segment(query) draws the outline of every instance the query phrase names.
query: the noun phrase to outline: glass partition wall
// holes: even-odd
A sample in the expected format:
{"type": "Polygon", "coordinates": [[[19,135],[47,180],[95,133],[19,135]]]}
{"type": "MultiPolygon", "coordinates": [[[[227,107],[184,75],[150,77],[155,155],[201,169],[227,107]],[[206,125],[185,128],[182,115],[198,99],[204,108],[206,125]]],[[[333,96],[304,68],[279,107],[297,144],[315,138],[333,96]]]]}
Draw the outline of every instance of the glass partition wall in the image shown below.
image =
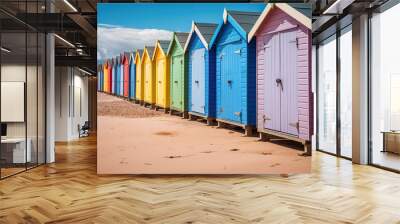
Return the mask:
{"type": "Polygon", "coordinates": [[[373,14],[371,20],[371,52],[370,103],[370,154],[370,163],[382,167],[398,171],[400,171],[400,61],[398,56],[400,51],[400,34],[397,29],[400,18],[400,4],[398,4],[380,13],[373,14]]]}
{"type": "MultiPolygon", "coordinates": [[[[45,163],[45,70],[45,60],[46,56],[45,49],[45,34],[38,31],[1,10],[0,12],[0,45],[1,49],[0,64],[0,88],[1,92],[0,103],[1,138],[0,151],[0,178],[2,179],[15,174],[45,163]]],[[[18,1],[18,8],[31,13],[38,12],[40,6],[39,1],[18,1]]]]}
{"type": "Polygon", "coordinates": [[[350,25],[324,40],[319,43],[317,49],[317,62],[318,64],[317,75],[317,150],[350,159],[352,156],[352,91],[352,38],[351,25],[350,25]]]}

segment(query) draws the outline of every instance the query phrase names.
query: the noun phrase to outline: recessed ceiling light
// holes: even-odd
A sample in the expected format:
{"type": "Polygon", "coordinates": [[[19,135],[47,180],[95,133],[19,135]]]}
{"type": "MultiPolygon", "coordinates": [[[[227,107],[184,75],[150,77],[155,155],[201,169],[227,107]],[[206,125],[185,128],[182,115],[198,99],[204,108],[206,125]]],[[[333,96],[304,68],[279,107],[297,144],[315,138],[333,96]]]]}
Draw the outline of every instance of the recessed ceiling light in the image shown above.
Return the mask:
{"type": "Polygon", "coordinates": [[[91,76],[93,74],[89,72],[78,67],[78,71],[79,70],[84,73],[91,76]]]}
{"type": "Polygon", "coordinates": [[[73,48],[75,48],[75,44],[74,46],[73,44],[62,37],[56,34],[53,35],[65,43],[73,48]]]}
{"type": "Polygon", "coordinates": [[[1,49],[0,47],[1,51],[3,51],[7,53],[10,53],[12,51],[4,47],[1,47],[1,49]]]}
{"type": "Polygon", "coordinates": [[[68,0],[64,0],[64,1],[73,11],[78,12],[78,11],[68,0]]]}

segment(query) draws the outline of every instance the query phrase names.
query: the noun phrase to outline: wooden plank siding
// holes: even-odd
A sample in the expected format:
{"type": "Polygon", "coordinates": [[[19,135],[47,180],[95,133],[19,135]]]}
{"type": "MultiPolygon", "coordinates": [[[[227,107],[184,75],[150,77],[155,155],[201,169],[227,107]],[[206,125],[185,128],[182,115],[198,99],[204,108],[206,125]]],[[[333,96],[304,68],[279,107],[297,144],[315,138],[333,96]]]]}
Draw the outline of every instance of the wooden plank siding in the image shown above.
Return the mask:
{"type": "Polygon", "coordinates": [[[269,34],[290,29],[297,29],[296,35],[298,42],[296,66],[297,72],[297,103],[299,127],[299,138],[306,140],[310,140],[313,133],[313,100],[311,86],[312,79],[311,78],[311,31],[300,23],[278,8],[274,8],[272,12],[266,17],[260,28],[256,33],[257,51],[257,129],[264,130],[264,122],[263,118],[264,112],[264,50],[264,37],[269,34]]]}
{"type": "Polygon", "coordinates": [[[192,82],[192,52],[196,50],[196,49],[200,49],[204,48],[206,53],[204,58],[205,62],[205,101],[204,116],[214,118],[215,116],[215,54],[214,50],[208,51],[203,44],[198,36],[196,32],[192,34],[188,47],[187,52],[188,80],[188,110],[192,112],[192,86],[190,85],[192,82]]]}
{"type": "Polygon", "coordinates": [[[177,111],[186,112],[188,109],[188,104],[187,100],[188,96],[187,87],[188,86],[187,81],[187,56],[184,51],[184,49],[175,33],[174,33],[171,44],[170,49],[168,53],[170,57],[170,76],[171,74],[170,83],[170,108],[177,111]],[[180,64],[180,60],[183,60],[182,64],[180,64]],[[176,69],[178,65],[180,68],[176,69]]]}
{"type": "MultiPolygon", "coordinates": [[[[242,36],[234,25],[233,25],[228,21],[220,30],[213,46],[216,50],[216,104],[217,118],[220,119],[246,125],[256,126],[256,77],[255,69],[256,67],[255,63],[256,59],[255,54],[256,41],[251,41],[248,45],[247,39],[242,36]],[[226,96],[231,98],[230,105],[226,105],[227,102],[222,100],[223,94],[227,94],[223,87],[224,83],[221,81],[226,78],[223,70],[220,55],[226,45],[236,45],[240,42],[240,69],[232,74],[230,78],[234,78],[235,80],[239,80],[239,86],[232,86],[236,89],[229,91],[236,97],[226,96]],[[235,113],[240,112],[240,119],[235,113]],[[228,113],[223,113],[220,111],[228,110],[228,113]],[[226,108],[228,107],[234,107],[232,108],[226,108]]],[[[231,57],[234,52],[230,52],[226,57],[231,57]]]]}

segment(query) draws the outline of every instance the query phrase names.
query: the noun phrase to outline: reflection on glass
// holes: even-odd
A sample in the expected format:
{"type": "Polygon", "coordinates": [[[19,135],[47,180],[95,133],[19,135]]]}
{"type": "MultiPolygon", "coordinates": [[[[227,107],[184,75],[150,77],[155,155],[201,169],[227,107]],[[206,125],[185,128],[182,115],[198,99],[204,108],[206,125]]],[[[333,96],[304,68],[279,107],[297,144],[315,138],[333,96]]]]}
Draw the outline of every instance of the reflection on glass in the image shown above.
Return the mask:
{"type": "Polygon", "coordinates": [[[37,146],[38,148],[38,164],[42,164],[45,163],[45,77],[44,72],[46,55],[45,48],[45,35],[40,33],[39,32],[38,39],[39,37],[38,44],[38,86],[37,85],[38,93],[38,136],[37,135],[38,141],[37,146]]]}
{"type": "Polygon", "coordinates": [[[27,110],[27,141],[31,152],[30,155],[30,159],[27,164],[27,168],[33,167],[37,165],[38,149],[37,138],[37,115],[38,117],[37,110],[37,77],[38,73],[37,66],[38,60],[37,53],[37,43],[38,39],[37,33],[33,32],[27,32],[27,47],[28,59],[26,67],[27,67],[27,80],[26,84],[27,92],[27,97],[26,101],[27,105],[26,112],[27,110]]]}
{"type": "MultiPolygon", "coordinates": [[[[0,11],[0,20],[4,21],[0,25],[0,34],[1,56],[0,60],[1,74],[0,78],[1,84],[1,97],[0,102],[2,137],[0,147],[0,178],[6,177],[45,162],[45,82],[44,69],[46,53],[45,48],[46,39],[44,33],[39,33],[26,25],[22,22],[14,19],[5,14],[0,11]]],[[[37,0],[33,1],[0,1],[0,6],[4,6],[11,11],[20,15],[24,13],[42,13],[46,10],[44,0],[37,0]]]]}
{"type": "Polygon", "coordinates": [[[374,15],[371,20],[372,30],[372,52],[371,109],[371,117],[372,157],[372,163],[393,169],[400,170],[400,107],[399,103],[400,89],[400,65],[398,56],[400,51],[400,34],[395,28],[400,20],[400,5],[397,5],[392,8],[382,13],[374,15]]]}
{"type": "Polygon", "coordinates": [[[1,142],[1,172],[2,178],[25,170],[26,162],[30,162],[30,142],[26,140],[26,121],[24,115],[25,105],[24,105],[26,86],[26,36],[25,32],[3,33],[1,35],[1,47],[9,50],[1,50],[2,57],[1,58],[1,122],[4,130],[3,130],[1,142]]]}
{"type": "Polygon", "coordinates": [[[352,37],[351,26],[343,30],[340,39],[340,103],[341,137],[341,155],[350,158],[352,157],[352,37]]]}
{"type": "Polygon", "coordinates": [[[318,127],[318,149],[332,153],[336,153],[336,81],[336,44],[335,35],[319,46],[318,51],[318,120],[319,118],[318,127]]]}

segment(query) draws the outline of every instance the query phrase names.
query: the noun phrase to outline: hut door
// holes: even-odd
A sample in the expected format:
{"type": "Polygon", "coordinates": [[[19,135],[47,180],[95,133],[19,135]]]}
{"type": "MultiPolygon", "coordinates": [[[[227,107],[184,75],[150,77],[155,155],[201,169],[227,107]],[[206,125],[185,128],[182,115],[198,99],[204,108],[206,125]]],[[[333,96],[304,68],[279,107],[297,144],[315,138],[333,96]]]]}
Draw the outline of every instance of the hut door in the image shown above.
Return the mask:
{"type": "Polygon", "coordinates": [[[280,74],[279,43],[279,35],[273,35],[271,36],[267,36],[264,42],[264,60],[265,64],[264,73],[264,112],[263,119],[265,128],[280,131],[280,122],[281,108],[280,106],[281,96],[280,92],[281,90],[276,81],[280,78],[280,74]]]}
{"type": "Polygon", "coordinates": [[[200,113],[205,113],[205,61],[204,57],[205,53],[205,49],[203,47],[202,49],[198,49],[193,52],[192,59],[192,84],[191,82],[192,88],[192,111],[200,113]]]}
{"type": "Polygon", "coordinates": [[[136,98],[140,99],[138,100],[143,100],[143,94],[142,96],[143,88],[143,83],[142,74],[141,67],[142,69],[141,62],[138,62],[136,68],[136,98]]]}
{"type": "Polygon", "coordinates": [[[281,65],[280,71],[282,83],[281,86],[281,131],[287,133],[292,134],[298,136],[299,128],[298,117],[297,100],[297,73],[296,69],[297,63],[297,43],[296,34],[297,30],[291,30],[293,31],[284,32],[280,33],[280,55],[281,65]]]}
{"type": "Polygon", "coordinates": [[[237,41],[237,42],[226,44],[221,51],[220,56],[219,54],[221,68],[220,69],[221,74],[220,79],[220,84],[221,86],[219,95],[221,96],[220,106],[219,110],[220,114],[219,117],[232,121],[241,122],[242,115],[241,112],[241,99],[240,95],[241,91],[240,86],[241,79],[240,66],[241,52],[242,54],[241,46],[241,42],[237,41]]]}
{"type": "Polygon", "coordinates": [[[166,71],[165,64],[165,59],[159,59],[157,62],[156,72],[157,72],[157,94],[157,103],[162,104],[166,103],[165,102],[164,99],[165,93],[164,74],[165,69],[166,71]]]}
{"type": "Polygon", "coordinates": [[[124,66],[122,63],[120,66],[120,75],[119,79],[120,77],[119,82],[120,80],[119,85],[119,95],[122,96],[123,96],[124,89],[123,82],[124,78],[123,80],[124,76],[124,66]]]}
{"type": "Polygon", "coordinates": [[[172,90],[172,96],[171,98],[172,102],[172,106],[175,108],[182,109],[183,107],[183,97],[182,99],[183,93],[183,58],[180,54],[179,56],[174,56],[172,59],[172,74],[171,72],[172,80],[172,84],[171,82],[172,90]]]}
{"type": "Polygon", "coordinates": [[[265,128],[292,134],[298,136],[298,120],[296,90],[297,92],[296,67],[297,51],[296,30],[291,31],[278,33],[266,37],[264,41],[264,59],[265,63],[264,78],[264,112],[263,119],[265,128]]]}
{"type": "Polygon", "coordinates": [[[151,88],[151,83],[152,79],[151,74],[151,62],[147,61],[146,60],[144,73],[145,77],[144,89],[145,93],[145,100],[146,100],[150,102],[151,100],[152,95],[151,88]]]}

